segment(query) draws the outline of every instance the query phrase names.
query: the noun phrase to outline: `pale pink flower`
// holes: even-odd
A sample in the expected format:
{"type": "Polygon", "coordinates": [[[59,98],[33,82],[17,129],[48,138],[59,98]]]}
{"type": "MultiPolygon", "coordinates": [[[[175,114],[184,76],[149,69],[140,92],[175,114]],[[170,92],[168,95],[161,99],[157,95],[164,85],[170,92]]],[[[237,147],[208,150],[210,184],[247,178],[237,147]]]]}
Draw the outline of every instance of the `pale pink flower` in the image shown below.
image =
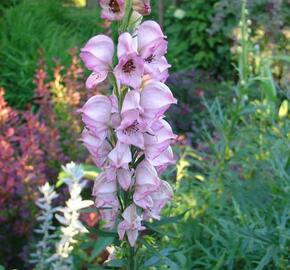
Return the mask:
{"type": "Polygon", "coordinates": [[[109,126],[112,107],[111,99],[107,97],[102,95],[97,95],[90,98],[79,111],[80,112],[82,113],[82,120],[85,124],[88,129],[94,132],[95,135],[101,139],[103,139],[107,136],[108,126],[109,126]]]}
{"type": "Polygon", "coordinates": [[[124,238],[126,232],[129,242],[129,244],[133,247],[135,244],[137,240],[139,232],[145,229],[146,228],[141,225],[142,217],[142,216],[137,214],[137,207],[133,204],[132,204],[126,208],[122,215],[123,219],[124,219],[118,226],[118,233],[121,240],[124,238]]]}
{"type": "Polygon", "coordinates": [[[176,104],[177,102],[169,88],[164,84],[160,82],[152,82],[150,83],[145,85],[144,89],[141,92],[140,104],[144,111],[143,115],[146,120],[148,121],[151,119],[152,122],[159,119],[166,111],[170,106],[172,104],[176,104]]]}
{"type": "Polygon", "coordinates": [[[86,82],[86,86],[89,90],[93,88],[98,84],[105,80],[111,67],[114,50],[114,45],[112,39],[107,36],[103,35],[97,35],[89,40],[86,44],[81,50],[80,56],[84,63],[87,68],[93,72],[88,78],[86,82]]]}
{"type": "Polygon", "coordinates": [[[152,81],[159,81],[163,83],[166,81],[169,75],[168,69],[172,66],[167,62],[167,60],[164,56],[156,60],[152,60],[149,64],[148,61],[146,65],[146,62],[144,66],[145,68],[145,73],[149,75],[149,79],[152,81]]]}
{"type": "Polygon", "coordinates": [[[114,181],[108,181],[106,177],[106,173],[102,172],[97,178],[94,184],[92,195],[96,197],[95,200],[95,204],[97,208],[110,208],[117,209],[119,208],[119,204],[116,193],[117,193],[117,183],[114,181]]]}
{"type": "Polygon", "coordinates": [[[117,181],[123,190],[127,191],[130,187],[132,183],[132,179],[133,171],[129,169],[120,168],[118,169],[115,167],[111,165],[105,168],[105,170],[106,176],[108,181],[117,181]]]}
{"type": "Polygon", "coordinates": [[[117,196],[117,185],[116,181],[108,181],[107,177],[105,172],[102,172],[97,178],[94,184],[92,195],[95,196],[95,206],[100,209],[99,210],[101,216],[101,220],[105,221],[104,229],[111,229],[114,227],[119,209],[119,202],[117,196]]]}
{"type": "Polygon", "coordinates": [[[150,162],[154,167],[158,167],[157,168],[158,173],[160,173],[164,171],[167,167],[169,165],[174,163],[175,162],[173,152],[171,147],[169,146],[159,155],[153,159],[150,160],[150,162]]]}
{"type": "Polygon", "coordinates": [[[124,144],[118,141],[114,149],[109,153],[108,157],[112,162],[113,166],[118,169],[121,168],[128,168],[128,163],[130,163],[132,159],[131,151],[130,150],[130,146],[126,144],[124,144]]]}
{"type": "Polygon", "coordinates": [[[82,133],[82,137],[81,140],[92,156],[95,164],[99,167],[103,166],[105,162],[107,159],[109,153],[112,149],[111,145],[105,140],[98,137],[92,132],[86,129],[84,129],[82,133]]]}
{"type": "Polygon", "coordinates": [[[172,140],[176,138],[176,136],[172,131],[172,129],[168,122],[167,123],[164,119],[160,119],[152,124],[151,129],[153,131],[153,135],[148,133],[144,134],[145,147],[144,149],[145,157],[150,161],[155,159],[161,155],[170,145],[172,141],[172,140]]]}
{"type": "Polygon", "coordinates": [[[160,220],[160,212],[169,201],[172,200],[173,196],[173,192],[172,188],[168,182],[161,180],[161,182],[158,190],[150,195],[153,201],[153,205],[149,210],[145,210],[145,216],[144,214],[145,219],[151,218],[160,220]]]}
{"type": "Polygon", "coordinates": [[[167,51],[167,41],[160,27],[157,22],[151,21],[146,21],[141,24],[138,29],[138,50],[141,56],[144,61],[144,68],[145,74],[150,74],[152,78],[161,76],[170,66],[167,61],[164,57],[167,51]]]}
{"type": "Polygon", "coordinates": [[[149,195],[158,190],[160,184],[160,180],[154,167],[146,160],[144,160],[137,166],[135,174],[136,175],[135,190],[134,194],[133,195],[133,200],[135,204],[144,209],[148,209],[153,206],[153,200],[149,195]]]}
{"type": "Polygon", "coordinates": [[[122,106],[121,115],[122,120],[120,125],[117,129],[117,136],[119,140],[123,143],[130,145],[131,144],[136,146],[142,149],[144,148],[144,133],[146,130],[146,126],[140,115],[143,111],[140,105],[140,93],[136,91],[132,90],[127,93],[122,106]]]}
{"type": "Polygon", "coordinates": [[[119,61],[118,65],[114,68],[114,73],[118,81],[123,85],[131,86],[135,89],[139,88],[141,84],[141,78],[144,72],[144,62],[140,56],[137,53],[132,36],[128,33],[124,33],[120,35],[118,45],[118,55],[119,61]]]}
{"type": "Polygon", "coordinates": [[[125,14],[125,0],[100,0],[100,5],[102,9],[101,16],[103,19],[107,19],[113,21],[118,20],[122,20],[125,14]]]}
{"type": "Polygon", "coordinates": [[[149,15],[151,13],[151,9],[150,0],[133,0],[133,9],[139,13],[144,16],[149,15]]]}

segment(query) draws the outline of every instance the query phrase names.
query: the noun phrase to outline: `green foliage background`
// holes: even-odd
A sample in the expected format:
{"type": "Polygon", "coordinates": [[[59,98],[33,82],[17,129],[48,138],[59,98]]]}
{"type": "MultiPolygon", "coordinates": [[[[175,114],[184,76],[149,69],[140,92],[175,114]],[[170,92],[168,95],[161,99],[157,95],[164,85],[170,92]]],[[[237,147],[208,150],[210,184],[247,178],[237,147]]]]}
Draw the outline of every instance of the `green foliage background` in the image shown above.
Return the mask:
{"type": "Polygon", "coordinates": [[[44,1],[32,0],[23,0],[20,4],[10,6],[9,8],[3,9],[0,21],[0,68],[1,72],[0,81],[0,85],[6,89],[6,99],[13,107],[22,108],[28,103],[32,101],[33,91],[34,87],[33,82],[33,77],[39,56],[38,50],[43,48],[49,72],[52,73],[53,67],[58,58],[62,64],[69,64],[70,56],[68,50],[74,47],[80,47],[86,42],[88,38],[101,31],[98,22],[99,16],[97,10],[91,9],[79,9],[72,7],[63,7],[61,1],[55,0],[44,1]]]}

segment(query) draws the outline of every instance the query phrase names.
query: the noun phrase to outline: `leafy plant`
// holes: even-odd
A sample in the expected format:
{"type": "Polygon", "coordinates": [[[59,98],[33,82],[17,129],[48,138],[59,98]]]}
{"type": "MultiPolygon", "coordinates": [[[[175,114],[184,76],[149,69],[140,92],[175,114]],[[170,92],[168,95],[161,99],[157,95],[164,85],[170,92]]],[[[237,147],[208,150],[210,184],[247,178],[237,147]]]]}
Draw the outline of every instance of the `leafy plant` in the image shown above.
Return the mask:
{"type": "Polygon", "coordinates": [[[8,9],[3,9],[3,14],[0,21],[1,36],[0,41],[0,64],[1,72],[0,85],[7,90],[5,97],[10,104],[18,108],[22,108],[28,103],[32,101],[33,93],[33,77],[34,71],[37,67],[38,55],[37,51],[41,48],[44,50],[50,78],[52,77],[55,64],[54,59],[61,59],[61,63],[68,67],[71,58],[69,53],[63,53],[76,46],[80,46],[89,36],[93,35],[96,31],[101,29],[101,25],[98,26],[95,21],[97,10],[79,9],[71,7],[64,7],[60,1],[53,0],[47,1],[40,1],[36,0],[30,1],[25,0],[18,4],[8,9]]]}

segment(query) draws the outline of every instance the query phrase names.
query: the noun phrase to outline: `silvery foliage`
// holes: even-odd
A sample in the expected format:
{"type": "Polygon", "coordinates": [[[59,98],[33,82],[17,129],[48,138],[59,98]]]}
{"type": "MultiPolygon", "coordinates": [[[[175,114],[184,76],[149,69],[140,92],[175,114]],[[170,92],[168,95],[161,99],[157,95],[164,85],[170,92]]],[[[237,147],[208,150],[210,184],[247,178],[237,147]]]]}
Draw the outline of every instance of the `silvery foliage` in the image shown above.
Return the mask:
{"type": "Polygon", "coordinates": [[[58,194],[54,191],[54,187],[50,186],[48,182],[47,182],[42,186],[38,188],[42,196],[38,200],[37,198],[36,204],[41,210],[40,214],[37,218],[37,220],[40,224],[39,228],[35,229],[35,233],[42,235],[41,240],[36,244],[36,248],[35,252],[31,254],[31,258],[30,262],[36,265],[36,269],[47,269],[47,259],[50,255],[52,251],[53,239],[56,238],[56,234],[54,233],[56,228],[52,224],[53,216],[56,211],[58,211],[58,208],[52,206],[52,201],[58,197],[58,194]]]}
{"type": "Polygon", "coordinates": [[[84,175],[83,170],[81,166],[72,162],[62,167],[66,175],[63,181],[68,186],[70,197],[66,202],[66,206],[58,209],[59,214],[55,214],[56,219],[61,223],[61,236],[59,241],[56,245],[56,251],[54,255],[50,257],[48,261],[52,263],[52,269],[62,270],[71,269],[72,261],[70,254],[73,249],[73,245],[77,242],[75,238],[78,234],[87,232],[86,228],[82,224],[79,220],[80,210],[89,206],[93,204],[93,201],[87,200],[82,200],[81,193],[82,189],[86,186],[86,181],[82,179],[84,175]]]}

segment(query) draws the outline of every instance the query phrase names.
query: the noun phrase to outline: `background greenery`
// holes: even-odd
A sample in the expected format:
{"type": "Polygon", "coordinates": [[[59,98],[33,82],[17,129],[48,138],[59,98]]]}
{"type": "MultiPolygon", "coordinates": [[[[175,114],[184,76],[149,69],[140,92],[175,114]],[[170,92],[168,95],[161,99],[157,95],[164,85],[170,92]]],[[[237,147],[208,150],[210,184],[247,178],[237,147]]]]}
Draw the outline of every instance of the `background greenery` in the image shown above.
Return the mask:
{"type": "MultiPolygon", "coordinates": [[[[290,240],[289,221],[290,203],[289,197],[290,185],[290,145],[288,100],[290,95],[289,88],[290,10],[289,1],[275,0],[261,0],[249,1],[247,21],[241,26],[241,0],[175,1],[164,0],[163,27],[169,41],[168,60],[173,65],[168,83],[180,103],[169,112],[169,119],[179,137],[174,150],[179,161],[163,177],[171,181],[175,189],[175,201],[165,210],[165,215],[178,217],[167,218],[150,226],[146,240],[147,249],[141,249],[139,255],[145,269],[207,269],[284,270],[289,268],[290,240]],[[246,41],[241,39],[241,27],[245,27],[250,36],[246,41]]],[[[29,105],[37,105],[34,99],[34,75],[39,59],[38,49],[43,49],[49,82],[54,81],[48,91],[52,91],[52,104],[58,120],[56,125],[63,137],[68,136],[64,133],[68,119],[76,119],[72,112],[74,107],[62,102],[61,95],[67,95],[64,76],[57,79],[53,73],[60,63],[66,69],[72,64],[69,49],[82,46],[88,38],[95,34],[106,31],[97,8],[78,8],[70,1],[44,0],[0,1],[0,85],[6,89],[5,98],[12,107],[22,109],[29,105]]],[[[99,239],[84,238],[74,251],[75,269],[98,269],[104,255],[102,251],[107,245],[119,242],[114,237],[98,230],[99,239]]],[[[23,266],[23,258],[16,251],[12,260],[0,263],[10,267],[23,266]]],[[[156,0],[153,4],[151,19],[160,20],[160,11],[156,0]]],[[[82,72],[77,78],[65,75],[73,81],[84,80],[82,72]]],[[[63,150],[69,154],[69,146],[73,144],[69,141],[63,150]]],[[[79,150],[75,146],[73,157],[77,156],[79,150]]],[[[91,197],[88,189],[85,196],[91,197]]],[[[82,127],[75,124],[77,131],[82,127]]]]}

